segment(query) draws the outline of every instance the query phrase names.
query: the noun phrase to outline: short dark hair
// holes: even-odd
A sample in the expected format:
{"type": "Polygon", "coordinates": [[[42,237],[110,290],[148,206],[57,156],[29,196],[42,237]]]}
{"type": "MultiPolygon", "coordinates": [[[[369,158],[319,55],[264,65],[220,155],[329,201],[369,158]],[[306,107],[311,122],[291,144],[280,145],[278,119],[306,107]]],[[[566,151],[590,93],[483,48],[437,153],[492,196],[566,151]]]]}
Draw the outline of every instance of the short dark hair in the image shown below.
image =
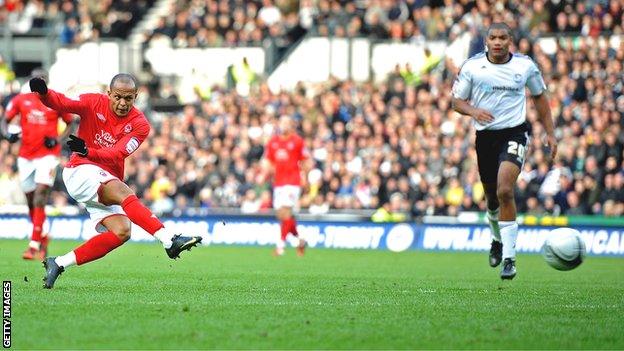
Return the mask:
{"type": "Polygon", "coordinates": [[[489,33],[493,30],[497,30],[499,29],[506,30],[508,35],[513,38],[513,33],[511,28],[508,24],[501,22],[495,22],[491,24],[487,31],[487,35],[489,36],[489,33]]]}
{"type": "Polygon", "coordinates": [[[126,84],[132,84],[136,90],[138,87],[138,82],[134,76],[130,74],[126,73],[120,73],[115,75],[112,79],[110,83],[110,88],[113,89],[113,86],[118,82],[126,84]]]}

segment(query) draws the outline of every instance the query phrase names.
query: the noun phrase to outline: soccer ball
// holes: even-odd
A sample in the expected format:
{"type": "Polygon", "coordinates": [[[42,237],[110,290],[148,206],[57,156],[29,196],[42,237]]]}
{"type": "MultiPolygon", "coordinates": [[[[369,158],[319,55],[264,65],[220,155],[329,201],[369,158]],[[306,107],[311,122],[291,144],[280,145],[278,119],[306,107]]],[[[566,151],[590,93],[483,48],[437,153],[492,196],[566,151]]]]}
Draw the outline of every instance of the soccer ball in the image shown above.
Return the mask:
{"type": "Polygon", "coordinates": [[[543,246],[542,251],[547,264],[558,270],[565,271],[571,270],[577,267],[583,262],[586,252],[585,244],[578,231],[571,228],[558,228],[551,231],[543,246]]]}

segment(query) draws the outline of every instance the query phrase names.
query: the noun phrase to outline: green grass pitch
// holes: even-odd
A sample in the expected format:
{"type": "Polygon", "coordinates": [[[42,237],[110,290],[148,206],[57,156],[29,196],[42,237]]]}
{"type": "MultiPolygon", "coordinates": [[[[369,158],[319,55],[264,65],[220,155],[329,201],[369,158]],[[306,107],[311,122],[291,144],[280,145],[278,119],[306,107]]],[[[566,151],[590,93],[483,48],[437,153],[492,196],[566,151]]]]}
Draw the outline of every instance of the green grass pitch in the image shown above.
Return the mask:
{"type": "MultiPolygon", "coordinates": [[[[181,260],[171,261],[158,244],[127,244],[101,260],[82,267],[72,267],[61,276],[53,290],[42,290],[43,267],[37,262],[25,262],[20,257],[27,241],[0,240],[0,278],[13,281],[12,341],[14,349],[197,349],[201,348],[238,349],[404,349],[425,348],[552,349],[624,349],[624,259],[589,257],[576,271],[558,272],[548,267],[539,255],[519,255],[518,275],[514,281],[500,281],[497,269],[488,268],[486,253],[388,252],[378,251],[310,250],[304,258],[298,258],[291,248],[283,258],[272,258],[270,248],[244,247],[202,247],[183,254],[181,260]]],[[[74,247],[77,242],[59,241],[52,243],[52,254],[61,254],[74,247]]]]}

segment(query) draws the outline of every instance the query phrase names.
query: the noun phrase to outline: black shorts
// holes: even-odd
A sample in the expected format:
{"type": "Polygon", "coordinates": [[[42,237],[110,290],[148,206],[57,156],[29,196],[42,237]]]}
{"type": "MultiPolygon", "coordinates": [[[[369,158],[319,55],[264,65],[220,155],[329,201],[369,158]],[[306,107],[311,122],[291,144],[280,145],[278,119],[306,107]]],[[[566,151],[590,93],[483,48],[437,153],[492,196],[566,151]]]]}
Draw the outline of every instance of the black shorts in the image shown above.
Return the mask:
{"type": "Polygon", "coordinates": [[[502,161],[509,161],[522,168],[526,156],[527,144],[529,143],[530,129],[530,125],[526,122],[518,126],[510,128],[498,130],[487,130],[477,131],[476,136],[476,149],[479,172],[482,183],[496,183],[499,166],[502,161]]]}

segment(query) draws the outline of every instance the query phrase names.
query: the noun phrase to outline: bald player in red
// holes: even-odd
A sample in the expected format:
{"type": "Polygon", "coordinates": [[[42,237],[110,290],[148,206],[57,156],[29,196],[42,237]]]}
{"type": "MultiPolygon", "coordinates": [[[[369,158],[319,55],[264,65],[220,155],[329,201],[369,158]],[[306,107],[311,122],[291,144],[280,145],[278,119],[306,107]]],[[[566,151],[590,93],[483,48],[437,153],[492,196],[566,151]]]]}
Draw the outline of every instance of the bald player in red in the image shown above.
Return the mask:
{"type": "Polygon", "coordinates": [[[62,256],[47,258],[44,262],[46,272],[44,288],[52,288],[59,275],[67,268],[74,265],[81,265],[100,258],[121,245],[130,238],[131,222],[142,228],[162,243],[168,256],[173,259],[178,258],[180,253],[197,245],[203,239],[199,236],[187,236],[175,235],[146,207],[142,204],[134,193],[123,181],[125,159],[136,151],[149,134],[150,126],[144,114],[133,106],[137,95],[138,84],[132,75],[122,73],[115,76],[111,81],[107,94],[82,94],[77,101],[47,88],[45,81],[35,78],[30,80],[30,89],[39,94],[44,104],[58,111],[78,114],[80,118],[78,136],[70,135],[70,139],[67,143],[73,153],[63,172],[63,180],[70,196],[79,202],[83,203],[96,225],[97,234],[76,249],[62,256]]]}
{"type": "MultiPolygon", "coordinates": [[[[45,206],[48,202],[50,190],[54,183],[60,156],[61,147],[59,141],[65,139],[71,131],[74,115],[67,113],[60,113],[44,105],[36,93],[24,93],[16,95],[9,103],[5,113],[5,118],[0,123],[0,129],[2,133],[11,144],[20,140],[20,133],[7,133],[6,122],[14,122],[18,116],[21,129],[21,143],[18,161],[18,168],[21,187],[25,194],[29,210],[29,215],[33,226],[29,246],[23,254],[23,259],[31,260],[36,258],[42,260],[47,256],[48,238],[43,231],[43,225],[46,219],[45,206]],[[68,124],[63,134],[59,136],[59,118],[68,124]]],[[[32,75],[47,80],[47,72],[38,69],[33,71],[32,75]]]]}

